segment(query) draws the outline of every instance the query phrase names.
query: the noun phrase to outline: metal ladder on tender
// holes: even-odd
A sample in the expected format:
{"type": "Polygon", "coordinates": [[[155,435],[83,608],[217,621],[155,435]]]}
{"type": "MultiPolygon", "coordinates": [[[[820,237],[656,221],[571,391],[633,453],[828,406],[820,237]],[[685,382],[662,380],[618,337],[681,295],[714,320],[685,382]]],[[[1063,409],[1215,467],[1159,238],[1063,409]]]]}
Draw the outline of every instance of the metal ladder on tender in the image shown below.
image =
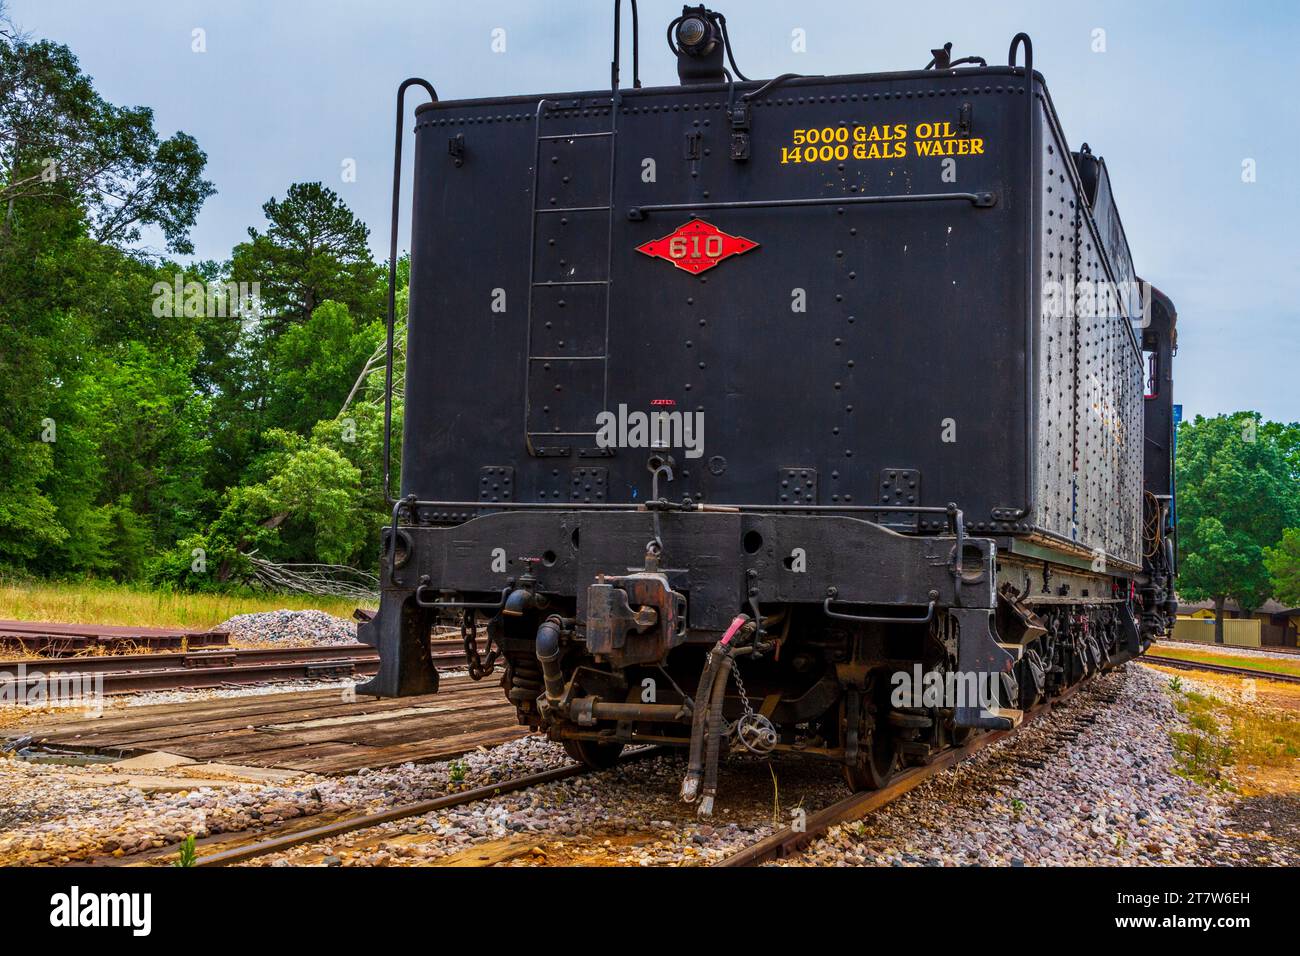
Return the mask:
{"type": "Polygon", "coordinates": [[[613,292],[612,265],[614,226],[613,202],[616,164],[617,120],[620,97],[616,88],[609,99],[610,129],[592,132],[542,133],[543,122],[548,105],[557,105],[557,101],[539,100],[536,110],[531,199],[527,358],[525,374],[525,436],[529,453],[537,457],[568,457],[576,440],[587,439],[586,446],[578,449],[579,457],[603,457],[613,454],[613,449],[595,449],[596,415],[607,408],[610,321],[613,292]],[[558,216],[606,212],[606,242],[603,277],[583,279],[537,279],[537,257],[538,226],[542,216],[558,216]],[[546,143],[608,140],[608,187],[604,205],[555,206],[542,203],[540,193],[543,147],[546,143]],[[598,287],[603,289],[603,325],[600,351],[587,354],[552,354],[539,339],[534,325],[539,293],[570,287],[598,287]],[[588,430],[577,430],[566,427],[538,428],[533,390],[538,365],[545,367],[556,363],[599,363],[600,381],[598,407],[591,409],[588,430]]]}

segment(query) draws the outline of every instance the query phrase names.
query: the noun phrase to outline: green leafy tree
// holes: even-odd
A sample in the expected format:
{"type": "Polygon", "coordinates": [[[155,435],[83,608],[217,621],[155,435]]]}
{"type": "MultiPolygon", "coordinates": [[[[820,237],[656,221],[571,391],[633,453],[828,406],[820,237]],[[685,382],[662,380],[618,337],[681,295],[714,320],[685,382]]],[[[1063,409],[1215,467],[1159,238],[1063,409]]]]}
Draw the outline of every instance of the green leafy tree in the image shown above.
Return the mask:
{"type": "MultiPolygon", "coordinates": [[[[374,565],[382,516],[383,271],[371,260],[368,231],[336,194],[319,183],[298,183],[263,207],[267,222],[233,250],[230,262],[178,266],[141,246],[161,234],[168,251],[190,253],[188,233],[212,187],[202,176],[206,157],[184,132],[162,138],[147,107],[119,107],[102,99],[67,47],[7,31],[0,21],[0,563],[50,575],[148,576],[189,587],[212,587],[247,579],[258,560],[374,565]],[[158,287],[228,281],[259,284],[256,313],[160,306],[158,287]]],[[[399,312],[403,311],[409,262],[399,268],[399,312]]],[[[393,414],[400,435],[400,392],[393,414]]]]}
{"type": "Polygon", "coordinates": [[[356,218],[337,194],[319,182],[291,184],[284,200],[271,199],[262,207],[268,223],[265,234],[249,227],[249,241],[234,247],[231,272],[237,281],[259,282],[268,327],[273,337],[292,324],[305,324],[326,299],[341,303],[356,317],[375,318],[381,314],[383,289],[380,269],[370,254],[368,226],[356,218]]]}
{"type": "Polygon", "coordinates": [[[118,107],[101,99],[68,47],[48,41],[31,42],[12,35],[0,37],[0,201],[4,208],[0,236],[9,237],[26,203],[79,204],[91,236],[98,241],[123,247],[140,239],[142,225],[160,228],[171,251],[186,253],[193,251],[188,235],[204,200],[215,191],[211,183],[201,177],[207,159],[193,138],[180,131],[162,141],[154,128],[152,111],[145,107],[118,107]]]}
{"type": "Polygon", "coordinates": [[[30,41],[11,29],[0,29],[0,563],[59,573],[92,572],[131,574],[158,540],[174,541],[177,530],[158,517],[177,514],[176,502],[190,494],[179,490],[170,499],[146,479],[185,472],[192,462],[176,423],[192,391],[185,365],[187,328],[152,315],[148,291],[158,269],[134,247],[146,228],[160,230],[170,250],[190,252],[187,234],[212,186],[201,177],[206,157],[185,133],[161,141],[148,108],[122,108],[102,100],[68,48],[48,41],[30,41]],[[119,367],[144,376],[135,392],[133,380],[113,375],[119,367]],[[169,414],[155,414],[155,401],[170,401],[169,414]],[[145,393],[162,382],[165,397],[145,393]]]}
{"type": "Polygon", "coordinates": [[[1274,547],[1264,549],[1264,561],[1270,575],[1273,595],[1278,601],[1291,606],[1300,606],[1300,528],[1291,528],[1284,531],[1281,541],[1274,547]]]}
{"type": "Polygon", "coordinates": [[[364,514],[359,472],[345,457],[324,444],[279,429],[265,436],[275,449],[258,462],[262,478],[228,490],[222,511],[204,533],[186,536],[154,566],[152,576],[156,581],[191,588],[208,589],[251,577],[253,556],[272,561],[344,564],[355,561],[370,524],[364,514]],[[195,552],[201,553],[200,567],[195,567],[195,552]]]}
{"type": "Polygon", "coordinates": [[[1178,493],[1179,594],[1191,600],[1214,600],[1216,617],[1215,642],[1223,642],[1223,607],[1228,598],[1237,601],[1246,611],[1260,606],[1269,596],[1271,582],[1263,550],[1279,542],[1286,527],[1300,523],[1300,489],[1292,478],[1291,467],[1273,429],[1261,427],[1259,413],[1243,412],[1207,419],[1199,416],[1179,427],[1176,469],[1178,493]]]}
{"type": "Polygon", "coordinates": [[[1258,431],[1270,443],[1277,447],[1286,464],[1291,480],[1300,486],[1300,423],[1281,423],[1269,421],[1260,423],[1258,431]]]}
{"type": "Polygon", "coordinates": [[[342,407],[361,369],[384,337],[384,324],[377,321],[360,327],[344,304],[327,300],[317,307],[307,322],[290,328],[276,339],[271,348],[270,376],[271,393],[266,410],[267,425],[306,434],[320,420],[333,418],[342,407]]]}

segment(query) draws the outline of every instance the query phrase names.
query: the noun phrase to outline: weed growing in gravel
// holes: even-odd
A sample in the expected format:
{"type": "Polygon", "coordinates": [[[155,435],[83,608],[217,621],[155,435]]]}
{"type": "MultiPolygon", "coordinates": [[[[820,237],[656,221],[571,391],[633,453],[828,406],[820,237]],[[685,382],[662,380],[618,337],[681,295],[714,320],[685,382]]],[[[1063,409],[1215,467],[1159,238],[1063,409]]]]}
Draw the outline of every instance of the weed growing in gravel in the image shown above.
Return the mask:
{"type": "Polygon", "coordinates": [[[1170,732],[1176,761],[1175,772],[1204,786],[1221,789],[1232,789],[1222,778],[1221,768],[1233,763],[1233,748],[1230,740],[1221,736],[1220,723],[1216,715],[1220,702],[1203,694],[1189,691],[1176,697],[1175,706],[1187,718],[1190,730],[1170,732]]]}
{"type": "Polygon", "coordinates": [[[1180,692],[1182,689],[1182,679],[1178,676],[1174,676],[1169,681],[1169,686],[1172,691],[1176,693],[1180,692]]]}
{"type": "Polygon", "coordinates": [[[1170,735],[1175,749],[1176,767],[1174,772],[1204,786],[1221,789],[1232,789],[1221,778],[1221,767],[1231,761],[1231,746],[1219,739],[1192,732],[1175,732],[1170,735]]]}
{"type": "Polygon", "coordinates": [[[1011,808],[1014,817],[1018,819],[1024,810],[1026,806],[1024,802],[1018,798],[1014,798],[1011,802],[1011,808]]]}
{"type": "Polygon", "coordinates": [[[1172,735],[1180,771],[1187,770],[1184,776],[1217,786],[1227,786],[1220,781],[1219,767],[1230,764],[1240,767],[1287,767],[1300,758],[1300,719],[1293,714],[1268,708],[1252,707],[1194,692],[1188,692],[1175,699],[1176,706],[1188,719],[1190,732],[1172,735]]]}
{"type": "Polygon", "coordinates": [[[779,783],[773,767],[769,762],[768,768],[771,775],[773,787],[773,824],[776,828],[781,826],[781,820],[779,796],[779,783]]]}
{"type": "Polygon", "coordinates": [[[463,761],[457,759],[450,762],[449,767],[449,778],[451,783],[456,784],[462,784],[466,779],[468,768],[467,764],[463,761]]]}
{"type": "Polygon", "coordinates": [[[172,864],[173,867],[194,867],[197,857],[195,839],[195,835],[188,835],[179,845],[177,858],[172,864]]]}

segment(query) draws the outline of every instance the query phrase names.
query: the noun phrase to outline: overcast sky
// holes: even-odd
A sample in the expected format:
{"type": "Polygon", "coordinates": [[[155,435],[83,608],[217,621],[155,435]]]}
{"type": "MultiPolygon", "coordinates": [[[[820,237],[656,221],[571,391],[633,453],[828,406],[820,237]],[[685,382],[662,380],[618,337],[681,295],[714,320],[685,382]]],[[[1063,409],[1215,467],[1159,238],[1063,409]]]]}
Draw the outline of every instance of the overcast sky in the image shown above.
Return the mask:
{"type": "MultiPolygon", "coordinates": [[[[1073,147],[1085,141],[1106,158],[1138,272],[1172,297],[1180,314],[1180,347],[1175,394],[1188,416],[1255,408],[1271,419],[1300,420],[1300,239],[1296,219],[1300,209],[1300,112],[1295,97],[1300,5],[1290,0],[1209,2],[924,2],[882,4],[829,0],[716,0],[727,20],[740,69],[755,79],[786,72],[845,73],[922,68],[931,48],[952,40],[955,55],[976,54],[1004,63],[1010,36],[1023,29],[1034,38],[1036,68],[1044,75],[1073,147]],[[1242,182],[1243,160],[1254,160],[1256,182],[1242,182]],[[806,34],[806,53],[791,49],[795,29],[806,34]],[[1101,29],[1106,51],[1093,52],[1101,29]]],[[[320,180],[333,187],[371,227],[376,256],[386,255],[394,88],[407,75],[430,79],[442,99],[600,88],[608,83],[613,4],[604,0],[475,0],[468,2],[349,0],[8,0],[12,17],[24,31],[69,45],[104,97],[120,105],[149,105],[164,137],[179,128],[195,136],[209,158],[207,174],[219,191],[204,206],[193,234],[198,258],[226,259],[249,225],[263,226],[260,205],[295,181],[320,180]],[[356,160],[356,182],[340,181],[345,159],[356,160]],[[492,51],[493,30],[504,29],[505,52],[492,51]],[[195,29],[203,30],[207,52],[193,52],[195,29]]],[[[662,35],[681,2],[641,0],[643,80],[648,86],[675,82],[675,67],[662,35]]]]}

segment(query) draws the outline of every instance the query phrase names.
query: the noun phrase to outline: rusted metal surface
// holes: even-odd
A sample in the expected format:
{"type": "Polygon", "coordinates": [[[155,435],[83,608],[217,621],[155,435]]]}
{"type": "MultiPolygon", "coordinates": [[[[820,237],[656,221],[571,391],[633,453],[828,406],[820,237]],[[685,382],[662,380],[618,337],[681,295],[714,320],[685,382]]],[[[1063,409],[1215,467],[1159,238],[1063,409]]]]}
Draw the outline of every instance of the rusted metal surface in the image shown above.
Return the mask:
{"type": "Polygon", "coordinates": [[[102,683],[102,694],[113,695],[161,690],[214,688],[227,685],[365,676],[378,669],[378,657],[368,648],[351,649],[345,646],[317,648],[239,649],[182,653],[122,655],[0,662],[0,688],[21,695],[25,686],[58,677],[89,676],[102,683]]]}
{"type": "Polygon", "coordinates": [[[586,640],[589,652],[620,667],[660,660],[685,637],[685,596],[671,588],[666,575],[659,571],[654,558],[648,558],[646,570],[622,576],[602,575],[588,588],[586,632],[586,640]]]}
{"type": "MultiPolygon", "coordinates": [[[[20,659],[0,662],[0,690],[12,688],[20,692],[19,684],[61,676],[90,675],[103,681],[102,693],[112,695],[174,689],[203,689],[228,685],[369,676],[378,671],[379,659],[374,650],[361,644],[336,646],[248,648],[171,653],[92,656],[50,659],[20,659]]],[[[464,651],[456,641],[431,641],[431,659],[440,670],[460,669],[465,664],[464,651]]]]}
{"type": "Polygon", "coordinates": [[[61,656],[135,649],[180,651],[228,645],[228,632],[212,630],[205,631],[127,626],[0,620],[0,646],[19,649],[50,656],[61,656]]]}

